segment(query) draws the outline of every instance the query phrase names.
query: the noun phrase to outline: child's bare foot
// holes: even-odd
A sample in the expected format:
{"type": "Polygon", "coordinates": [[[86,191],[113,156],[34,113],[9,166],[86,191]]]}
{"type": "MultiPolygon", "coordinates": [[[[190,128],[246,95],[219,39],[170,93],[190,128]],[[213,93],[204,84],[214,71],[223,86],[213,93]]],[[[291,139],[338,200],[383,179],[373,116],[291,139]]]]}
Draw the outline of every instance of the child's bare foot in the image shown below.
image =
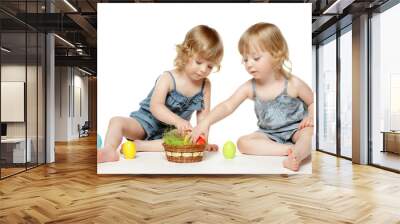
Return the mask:
{"type": "Polygon", "coordinates": [[[214,144],[208,144],[205,149],[205,151],[209,151],[213,152],[218,151],[218,145],[214,144]]]}
{"type": "Polygon", "coordinates": [[[283,165],[284,167],[293,171],[297,171],[299,170],[300,164],[295,155],[292,149],[289,149],[287,158],[283,161],[283,165]]]}
{"type": "Polygon", "coordinates": [[[120,155],[118,151],[110,149],[102,149],[97,151],[97,163],[109,162],[118,161],[120,157],[120,155]]]}

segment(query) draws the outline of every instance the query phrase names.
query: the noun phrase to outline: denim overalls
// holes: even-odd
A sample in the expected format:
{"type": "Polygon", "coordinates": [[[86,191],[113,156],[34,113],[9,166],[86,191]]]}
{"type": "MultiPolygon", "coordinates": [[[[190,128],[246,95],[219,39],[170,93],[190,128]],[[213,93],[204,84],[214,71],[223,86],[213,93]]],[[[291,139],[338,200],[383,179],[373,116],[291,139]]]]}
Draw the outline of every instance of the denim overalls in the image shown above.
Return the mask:
{"type": "Polygon", "coordinates": [[[255,81],[253,78],[252,85],[255,103],[255,111],[258,121],[259,131],[267,135],[271,139],[279,143],[285,144],[286,143],[291,142],[291,138],[298,129],[299,124],[304,118],[308,114],[307,107],[304,101],[298,98],[294,98],[288,95],[287,94],[287,89],[288,81],[289,80],[285,79],[284,90],[276,98],[272,100],[264,101],[258,98],[256,94],[255,81]]]}
{"type": "MultiPolygon", "coordinates": [[[[184,96],[176,90],[176,84],[175,79],[171,72],[167,71],[172,78],[174,87],[173,90],[168,93],[166,97],[165,105],[170,111],[184,119],[189,121],[193,112],[196,111],[202,110],[204,106],[203,99],[203,91],[205,83],[204,79],[201,89],[198,93],[191,97],[184,96]]],[[[160,121],[153,116],[150,111],[150,102],[155,86],[153,88],[146,98],[140,103],[140,109],[131,113],[130,116],[135,119],[140,123],[146,134],[145,140],[150,140],[161,139],[164,132],[167,128],[171,128],[171,126],[164,123],[160,121]]]]}

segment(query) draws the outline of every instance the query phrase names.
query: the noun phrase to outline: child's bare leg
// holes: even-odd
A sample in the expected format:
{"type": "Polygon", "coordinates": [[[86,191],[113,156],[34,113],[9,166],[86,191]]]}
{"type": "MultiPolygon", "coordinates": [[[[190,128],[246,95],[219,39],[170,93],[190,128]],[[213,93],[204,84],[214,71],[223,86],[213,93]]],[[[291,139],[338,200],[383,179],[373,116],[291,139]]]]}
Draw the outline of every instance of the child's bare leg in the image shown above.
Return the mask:
{"type": "Polygon", "coordinates": [[[97,150],[97,162],[106,162],[115,161],[119,160],[119,151],[117,150],[122,141],[123,136],[133,140],[138,139],[144,139],[145,133],[139,122],[136,119],[128,117],[113,117],[110,121],[105,139],[104,146],[103,150],[97,150]]]}
{"type": "Polygon", "coordinates": [[[238,148],[240,152],[244,154],[261,155],[266,155],[283,156],[288,155],[288,151],[291,146],[290,145],[282,144],[276,142],[267,137],[265,134],[258,132],[254,132],[254,133],[240,137],[237,143],[238,148]]]}
{"type": "Polygon", "coordinates": [[[163,140],[161,139],[157,139],[159,140],[151,140],[147,141],[143,140],[135,140],[136,145],[137,149],[137,151],[144,151],[151,152],[151,151],[155,152],[160,151],[164,151],[164,149],[162,145],[163,140]]]}
{"type": "Polygon", "coordinates": [[[308,157],[311,153],[312,143],[313,131],[313,127],[307,127],[297,131],[292,138],[293,142],[295,143],[294,148],[294,155],[301,161],[308,157]]]}
{"type": "Polygon", "coordinates": [[[311,154],[312,141],[313,131],[313,127],[307,127],[300,130],[296,131],[297,132],[293,135],[292,140],[296,144],[290,149],[289,153],[288,158],[283,161],[283,166],[294,171],[296,171],[299,169],[301,162],[311,154]]]}

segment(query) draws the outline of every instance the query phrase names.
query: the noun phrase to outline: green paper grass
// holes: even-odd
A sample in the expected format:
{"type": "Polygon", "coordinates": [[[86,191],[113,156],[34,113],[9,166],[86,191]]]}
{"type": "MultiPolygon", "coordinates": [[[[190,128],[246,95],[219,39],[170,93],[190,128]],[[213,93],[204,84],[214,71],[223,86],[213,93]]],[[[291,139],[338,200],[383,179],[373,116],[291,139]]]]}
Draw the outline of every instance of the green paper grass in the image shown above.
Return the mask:
{"type": "Polygon", "coordinates": [[[163,139],[164,143],[171,146],[175,146],[179,147],[180,146],[191,145],[189,141],[188,145],[185,141],[185,138],[178,133],[176,129],[171,130],[167,131],[163,134],[163,139]]]}

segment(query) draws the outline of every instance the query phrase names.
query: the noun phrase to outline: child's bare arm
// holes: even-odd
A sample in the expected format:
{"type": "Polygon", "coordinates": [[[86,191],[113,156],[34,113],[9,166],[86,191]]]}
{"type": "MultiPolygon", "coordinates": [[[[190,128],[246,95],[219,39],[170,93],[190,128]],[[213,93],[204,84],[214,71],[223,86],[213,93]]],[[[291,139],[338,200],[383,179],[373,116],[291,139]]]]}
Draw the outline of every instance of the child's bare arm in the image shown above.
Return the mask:
{"type": "Polygon", "coordinates": [[[252,92],[251,91],[251,81],[248,81],[242,85],[226,100],[216,106],[193,130],[192,135],[192,141],[197,139],[199,135],[206,132],[212,124],[213,124],[228,116],[246,99],[251,97],[252,92]]]}
{"type": "MultiPolygon", "coordinates": [[[[210,111],[211,99],[211,84],[209,80],[207,78],[206,81],[203,92],[204,93],[203,102],[203,108],[201,111],[197,111],[197,124],[198,124],[208,115],[210,111]]],[[[205,133],[204,133],[207,140],[209,130],[207,129],[205,133]]]]}
{"type": "Polygon", "coordinates": [[[181,133],[187,129],[192,129],[190,122],[183,119],[168,109],[165,104],[166,97],[171,88],[171,82],[172,84],[171,77],[167,74],[161,75],[156,84],[152,97],[151,96],[150,109],[151,113],[159,120],[165,123],[170,125],[174,125],[181,133]]]}
{"type": "Polygon", "coordinates": [[[299,129],[300,129],[304,127],[312,127],[314,124],[314,102],[313,97],[314,99],[313,93],[311,89],[305,82],[298,78],[296,78],[296,83],[295,85],[297,89],[298,95],[298,97],[304,101],[305,102],[307,106],[308,114],[306,118],[305,117],[301,123],[300,122],[299,129]]]}
{"type": "MultiPolygon", "coordinates": [[[[206,81],[205,86],[203,91],[204,95],[203,100],[203,108],[201,111],[197,111],[197,124],[198,124],[208,115],[210,111],[211,99],[211,84],[207,78],[206,81]]],[[[218,145],[212,144],[207,144],[205,150],[208,151],[218,151],[218,145]]],[[[204,133],[206,140],[206,142],[208,142],[209,128],[207,128],[207,129],[204,133]]]]}

